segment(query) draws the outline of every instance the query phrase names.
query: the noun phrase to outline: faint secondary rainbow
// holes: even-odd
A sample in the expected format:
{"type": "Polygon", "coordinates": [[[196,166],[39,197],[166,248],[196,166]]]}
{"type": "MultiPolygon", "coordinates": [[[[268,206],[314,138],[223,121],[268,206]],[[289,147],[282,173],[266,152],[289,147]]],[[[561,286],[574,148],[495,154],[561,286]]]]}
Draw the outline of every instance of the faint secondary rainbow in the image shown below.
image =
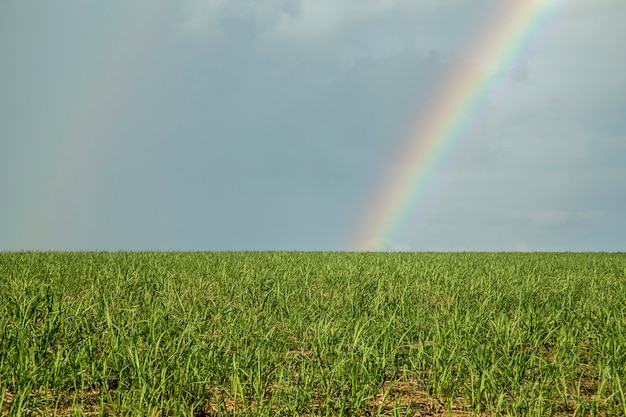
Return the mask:
{"type": "Polygon", "coordinates": [[[359,227],[358,234],[352,245],[353,250],[380,250],[397,236],[416,204],[426,191],[442,161],[452,148],[460,143],[466,131],[472,122],[492,85],[491,81],[496,73],[511,67],[524,52],[533,37],[560,4],[567,0],[512,0],[503,3],[504,9],[486,31],[480,34],[470,47],[471,60],[480,64],[452,70],[443,81],[440,89],[429,106],[425,115],[420,116],[421,123],[411,135],[406,146],[401,151],[388,178],[376,195],[359,227]]]}
{"type": "Polygon", "coordinates": [[[33,165],[33,173],[28,183],[29,197],[15,214],[15,229],[12,238],[21,249],[70,249],[62,244],[69,224],[77,223],[76,212],[88,212],[88,208],[76,206],[89,202],[94,191],[93,177],[99,174],[110,137],[107,137],[126,108],[126,101],[134,95],[132,84],[141,73],[143,59],[154,40],[164,7],[164,1],[155,1],[144,4],[124,3],[123,7],[112,6],[100,10],[100,15],[90,16],[96,24],[83,34],[79,34],[71,59],[65,66],[66,76],[66,88],[43,120],[38,121],[38,135],[41,142],[46,137],[49,143],[44,146],[40,163],[33,165]],[[76,210],[68,214],[68,207],[76,210]]]}

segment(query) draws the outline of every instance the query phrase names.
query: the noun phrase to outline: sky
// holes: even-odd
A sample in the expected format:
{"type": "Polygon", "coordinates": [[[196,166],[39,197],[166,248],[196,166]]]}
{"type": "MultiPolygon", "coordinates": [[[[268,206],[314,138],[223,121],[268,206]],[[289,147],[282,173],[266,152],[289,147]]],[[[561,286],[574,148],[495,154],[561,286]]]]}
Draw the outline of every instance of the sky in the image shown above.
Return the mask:
{"type": "Polygon", "coordinates": [[[265,250],[328,251],[361,250],[422,251],[626,251],[626,3],[622,0],[563,0],[528,31],[508,62],[478,62],[481,32],[493,40],[504,9],[526,1],[540,5],[543,0],[199,0],[78,1],[32,2],[5,0],[0,3],[0,251],[45,250],[133,250],[188,251],[265,250]],[[470,69],[491,68],[474,112],[463,112],[470,124],[440,148],[439,156],[420,155],[429,162],[426,179],[407,181],[397,196],[381,202],[411,159],[402,158],[421,140],[418,133],[454,76],[470,69]],[[382,203],[402,210],[402,216],[376,212],[382,203]],[[373,217],[394,227],[369,227],[373,217]]]}

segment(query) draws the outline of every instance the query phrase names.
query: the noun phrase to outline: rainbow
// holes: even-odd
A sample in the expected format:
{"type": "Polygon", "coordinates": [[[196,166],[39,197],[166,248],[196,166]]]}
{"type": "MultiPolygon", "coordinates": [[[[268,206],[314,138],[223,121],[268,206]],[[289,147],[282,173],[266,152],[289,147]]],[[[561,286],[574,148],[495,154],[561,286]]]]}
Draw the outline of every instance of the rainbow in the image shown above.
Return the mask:
{"type": "Polygon", "coordinates": [[[503,3],[504,8],[491,25],[472,42],[470,49],[472,61],[480,64],[452,70],[441,83],[441,87],[428,107],[426,113],[420,116],[421,122],[410,136],[396,160],[393,170],[377,192],[361,223],[351,249],[364,251],[385,249],[408,223],[418,202],[423,198],[442,163],[451,150],[459,146],[493,86],[494,75],[513,66],[548,19],[565,0],[512,0],[503,3]]]}
{"type": "Polygon", "coordinates": [[[68,233],[64,229],[67,223],[78,220],[68,218],[66,207],[79,206],[89,202],[94,192],[93,180],[96,174],[112,167],[102,166],[111,132],[126,109],[125,103],[133,97],[133,84],[141,74],[142,57],[146,54],[145,50],[151,47],[165,11],[161,1],[153,1],[147,6],[137,3],[118,8],[114,6],[104,7],[96,17],[90,16],[98,23],[88,31],[89,35],[78,39],[76,49],[64,68],[66,73],[63,79],[65,89],[44,119],[38,122],[36,137],[48,139],[40,151],[40,160],[33,164],[33,174],[26,181],[26,188],[29,192],[22,208],[14,213],[14,218],[19,219],[11,232],[18,247],[32,249],[70,249],[55,242],[68,233]]]}

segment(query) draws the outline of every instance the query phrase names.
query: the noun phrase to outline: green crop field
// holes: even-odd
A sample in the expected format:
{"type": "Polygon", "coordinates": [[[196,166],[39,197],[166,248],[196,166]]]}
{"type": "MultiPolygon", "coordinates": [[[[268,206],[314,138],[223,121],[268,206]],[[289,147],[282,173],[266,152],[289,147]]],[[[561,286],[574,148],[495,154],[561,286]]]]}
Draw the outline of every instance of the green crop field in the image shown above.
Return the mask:
{"type": "Polygon", "coordinates": [[[578,253],[320,253],[262,252],[194,253],[0,253],[0,415],[222,416],[324,416],[429,415],[609,416],[626,415],[626,254],[578,253]]]}

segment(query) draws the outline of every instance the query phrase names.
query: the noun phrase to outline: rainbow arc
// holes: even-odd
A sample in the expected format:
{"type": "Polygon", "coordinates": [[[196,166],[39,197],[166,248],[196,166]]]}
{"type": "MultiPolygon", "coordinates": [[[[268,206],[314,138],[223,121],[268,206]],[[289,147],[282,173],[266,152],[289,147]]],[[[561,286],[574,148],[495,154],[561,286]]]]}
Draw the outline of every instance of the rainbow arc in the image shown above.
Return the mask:
{"type": "Polygon", "coordinates": [[[471,59],[480,65],[464,66],[451,71],[444,79],[425,113],[419,116],[420,122],[405,143],[398,156],[393,170],[375,194],[360,225],[351,249],[363,251],[383,250],[389,242],[393,242],[410,222],[413,212],[434,180],[445,159],[453,149],[461,145],[475,117],[479,114],[487,96],[493,88],[494,75],[513,66],[524,54],[532,40],[565,0],[510,0],[503,4],[503,9],[489,26],[470,43],[471,59]]]}

